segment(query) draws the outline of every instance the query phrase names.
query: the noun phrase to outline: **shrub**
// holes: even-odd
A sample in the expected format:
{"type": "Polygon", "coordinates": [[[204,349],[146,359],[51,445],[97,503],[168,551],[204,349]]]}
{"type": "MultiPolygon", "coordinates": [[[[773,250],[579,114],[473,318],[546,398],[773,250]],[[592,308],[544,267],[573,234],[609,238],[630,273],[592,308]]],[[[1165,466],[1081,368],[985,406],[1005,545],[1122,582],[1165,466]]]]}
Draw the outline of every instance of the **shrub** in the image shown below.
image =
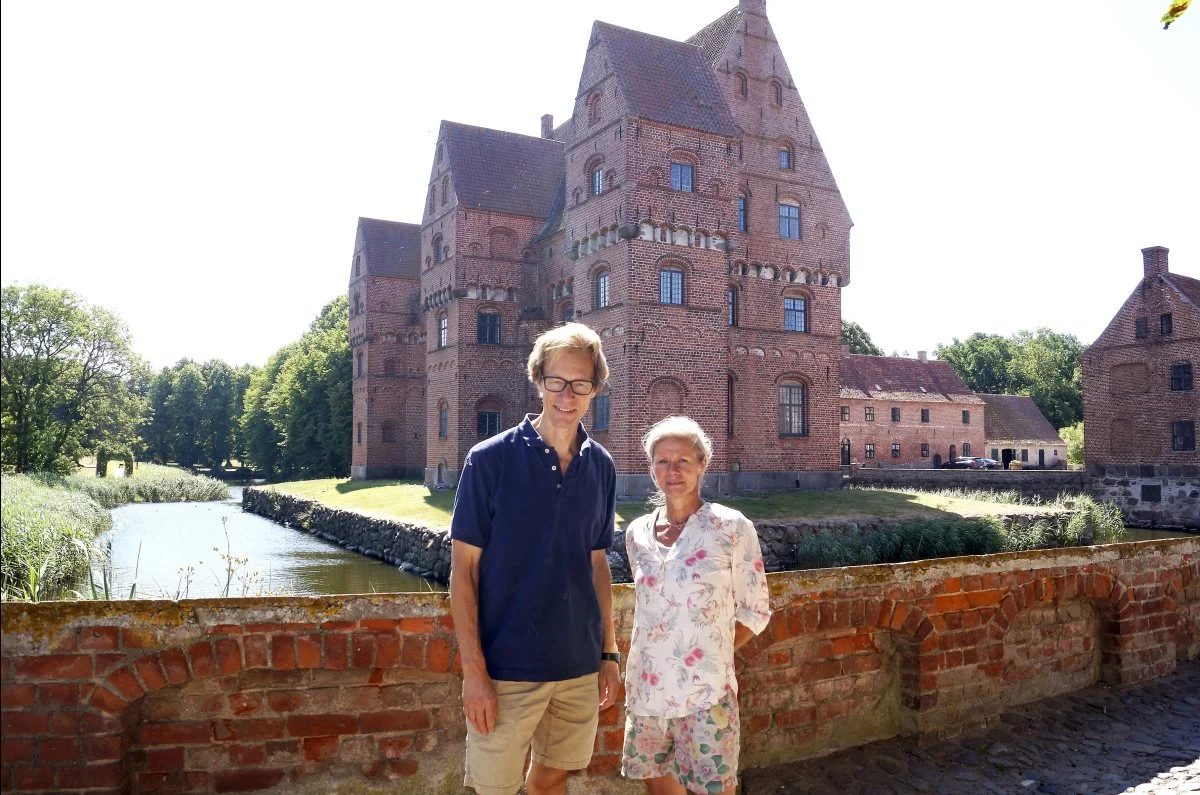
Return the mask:
{"type": "Polygon", "coordinates": [[[85,493],[107,509],[130,503],[147,503],[226,500],[229,495],[228,487],[218,480],[170,467],[147,464],[140,464],[131,478],[100,478],[83,475],[60,476],[52,475],[37,475],[45,484],[85,493]]]}
{"type": "Polygon", "coordinates": [[[918,518],[890,523],[856,532],[837,534],[818,533],[801,538],[796,546],[797,569],[904,562],[932,558],[984,554],[1003,551],[1003,536],[1000,520],[993,517],[977,518],[918,518]]]}
{"type": "Polygon", "coordinates": [[[4,499],[0,503],[0,590],[5,598],[21,598],[36,599],[51,598],[86,576],[88,563],[85,551],[73,542],[77,539],[89,546],[97,534],[108,528],[111,521],[109,515],[96,501],[86,494],[48,486],[42,478],[22,475],[3,475],[0,481],[4,499]]]}

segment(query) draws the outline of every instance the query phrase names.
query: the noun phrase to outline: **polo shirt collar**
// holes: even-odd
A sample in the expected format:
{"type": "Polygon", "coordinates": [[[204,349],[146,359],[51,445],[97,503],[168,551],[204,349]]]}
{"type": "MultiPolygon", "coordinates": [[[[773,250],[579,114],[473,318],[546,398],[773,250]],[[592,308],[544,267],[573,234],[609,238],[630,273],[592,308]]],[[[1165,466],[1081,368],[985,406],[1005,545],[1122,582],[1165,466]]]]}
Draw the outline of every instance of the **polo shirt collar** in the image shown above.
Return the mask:
{"type": "MultiPolygon", "coordinates": [[[[532,422],[537,415],[531,414],[526,414],[524,419],[518,427],[518,434],[530,448],[544,447],[546,443],[539,435],[532,422]]],[[[578,425],[578,432],[582,438],[579,451],[581,455],[585,449],[590,447],[593,443],[586,431],[581,421],[578,425]]]]}

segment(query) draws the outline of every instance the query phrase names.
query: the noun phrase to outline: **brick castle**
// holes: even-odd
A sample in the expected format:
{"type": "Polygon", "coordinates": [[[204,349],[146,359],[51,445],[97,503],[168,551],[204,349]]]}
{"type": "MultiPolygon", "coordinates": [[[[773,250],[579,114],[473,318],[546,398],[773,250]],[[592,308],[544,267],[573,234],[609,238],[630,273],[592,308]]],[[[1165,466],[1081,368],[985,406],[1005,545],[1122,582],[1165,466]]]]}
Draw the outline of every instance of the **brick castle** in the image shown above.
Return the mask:
{"type": "Polygon", "coordinates": [[[838,485],[841,288],[849,283],[849,215],[766,14],[765,0],[739,0],[739,5],[682,43],[596,21],[591,29],[572,117],[556,127],[546,115],[539,138],[443,121],[436,141],[423,218],[419,225],[360,218],[350,280],[350,330],[354,375],[353,477],[423,476],[427,484],[452,486],[468,449],[540,406],[523,368],[534,338],[552,324],[574,319],[599,331],[613,375],[587,420],[588,429],[615,457],[624,494],[640,494],[650,485],[638,439],[652,422],[671,413],[688,413],[703,425],[717,443],[708,481],[719,488],[838,485]]]}

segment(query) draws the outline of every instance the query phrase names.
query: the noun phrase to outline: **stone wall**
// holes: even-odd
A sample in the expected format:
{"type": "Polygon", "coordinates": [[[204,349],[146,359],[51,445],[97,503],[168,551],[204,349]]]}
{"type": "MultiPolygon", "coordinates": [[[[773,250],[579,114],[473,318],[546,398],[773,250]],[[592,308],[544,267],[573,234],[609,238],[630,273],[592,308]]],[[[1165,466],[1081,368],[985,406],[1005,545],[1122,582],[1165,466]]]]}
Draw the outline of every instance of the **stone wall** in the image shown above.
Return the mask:
{"type": "MultiPolygon", "coordinates": [[[[0,689],[3,733],[0,790],[16,792],[86,789],[93,793],[250,791],[459,793],[464,730],[459,699],[460,667],[445,593],[295,598],[0,604],[0,689]]],[[[1100,679],[1115,686],[1142,682],[1174,671],[1176,660],[1200,658],[1200,539],[1171,540],[769,575],[774,615],[767,629],[738,653],[745,768],[805,758],[896,735],[947,735],[990,721],[1006,706],[1073,690],[1100,679]]],[[[570,781],[571,793],[636,792],[617,775],[624,712],[619,704],[603,713],[592,765],[570,781]]],[[[618,636],[626,646],[632,622],[633,592],[625,585],[613,588],[618,636]]]]}
{"type": "Polygon", "coordinates": [[[444,584],[449,581],[451,543],[447,532],[397,520],[369,516],[361,513],[329,507],[320,503],[261,488],[244,488],[242,499],[243,509],[289,527],[305,531],[353,551],[398,566],[406,571],[444,584]]]}
{"type": "Polygon", "coordinates": [[[870,468],[863,467],[855,469],[851,482],[855,485],[874,487],[933,490],[952,489],[972,489],[1002,491],[1018,491],[1025,498],[1039,497],[1045,500],[1052,499],[1063,493],[1081,493],[1088,489],[1088,477],[1081,471],[1043,470],[981,470],[870,468]]]}
{"type": "Polygon", "coordinates": [[[1091,492],[1101,499],[1111,500],[1121,506],[1130,525],[1141,527],[1179,527],[1200,530],[1200,466],[1102,466],[1092,468],[1091,492]]]}

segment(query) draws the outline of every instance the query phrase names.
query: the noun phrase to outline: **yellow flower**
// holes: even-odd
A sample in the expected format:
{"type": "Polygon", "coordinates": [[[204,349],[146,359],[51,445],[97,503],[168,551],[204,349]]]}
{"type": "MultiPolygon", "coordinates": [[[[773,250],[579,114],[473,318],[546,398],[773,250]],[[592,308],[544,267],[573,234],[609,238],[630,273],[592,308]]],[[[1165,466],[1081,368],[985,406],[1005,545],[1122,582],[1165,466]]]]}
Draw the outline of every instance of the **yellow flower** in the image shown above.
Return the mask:
{"type": "Polygon", "coordinates": [[[717,705],[710,709],[710,716],[715,726],[719,729],[724,729],[728,727],[729,723],[729,713],[727,708],[723,705],[717,705]]]}

